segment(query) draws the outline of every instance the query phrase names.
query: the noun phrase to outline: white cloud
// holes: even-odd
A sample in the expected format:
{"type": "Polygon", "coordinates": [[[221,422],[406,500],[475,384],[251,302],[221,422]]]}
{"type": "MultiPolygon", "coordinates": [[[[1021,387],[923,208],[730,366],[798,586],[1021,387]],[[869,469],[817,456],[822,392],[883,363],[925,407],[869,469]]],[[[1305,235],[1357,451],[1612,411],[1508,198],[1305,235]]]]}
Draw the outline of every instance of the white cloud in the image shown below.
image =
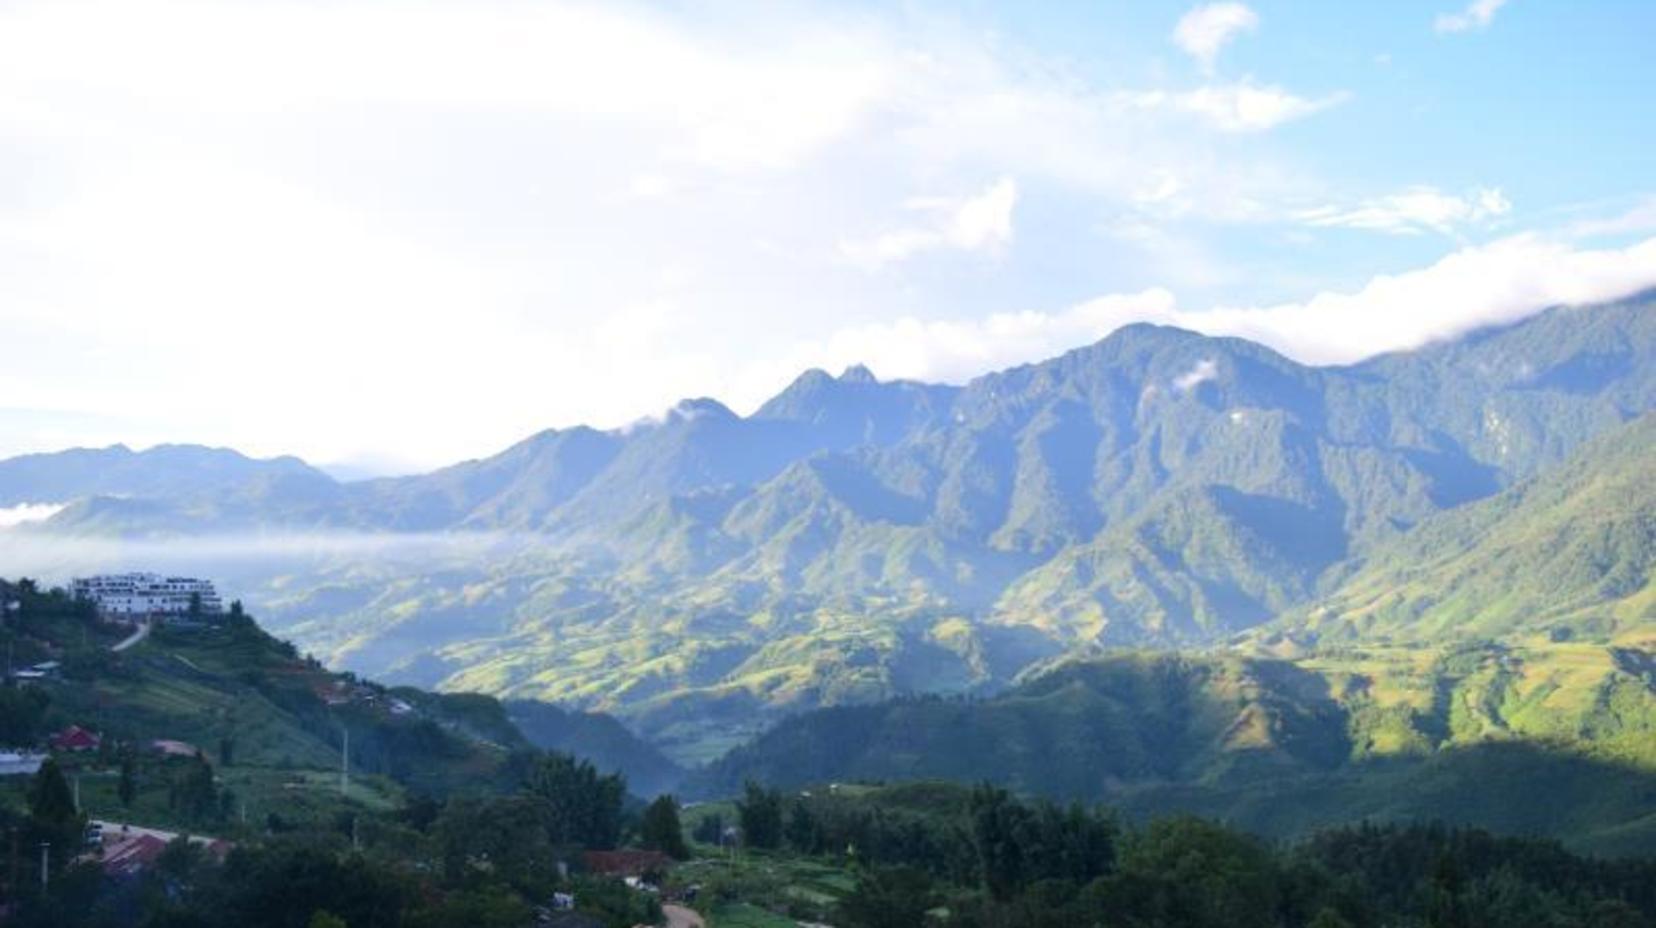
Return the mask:
{"type": "Polygon", "coordinates": [[[1175,44],[1197,61],[1204,71],[1211,73],[1222,48],[1239,34],[1254,30],[1258,24],[1257,14],[1245,4],[1234,2],[1223,2],[1199,6],[1186,13],[1176,24],[1172,37],[1175,44]]]}
{"type": "Polygon", "coordinates": [[[1298,212],[1294,218],[1310,226],[1351,228],[1401,235],[1413,235],[1429,231],[1450,235],[1469,226],[1486,225],[1510,213],[1511,203],[1499,188],[1478,188],[1464,195],[1447,194],[1433,187],[1422,186],[1348,206],[1325,206],[1298,212]]]}
{"type": "Polygon", "coordinates": [[[801,371],[812,366],[835,371],[853,364],[864,363],[885,379],[907,378],[958,383],[985,372],[1043,359],[1099,338],[1122,325],[1138,319],[1166,319],[1175,311],[1174,294],[1159,287],[1136,293],[1103,296],[1059,312],[1030,311],[997,313],[979,319],[923,320],[909,315],[892,321],[841,328],[820,342],[803,344],[787,355],[749,368],[742,382],[743,408],[752,408],[801,371]]]}
{"type": "Polygon", "coordinates": [[[43,521],[50,518],[64,508],[63,504],[31,503],[22,503],[9,507],[0,507],[0,529],[8,528],[27,523],[43,521]]]}
{"type": "Polygon", "coordinates": [[[1492,22],[1496,14],[1508,0],[1474,0],[1465,9],[1457,13],[1447,13],[1439,14],[1434,21],[1434,30],[1439,33],[1458,33],[1486,29],[1492,22]]]}
{"type": "MultiPolygon", "coordinates": [[[[802,349],[790,360],[793,370],[811,365],[831,368],[864,361],[887,377],[961,382],[984,372],[1045,359],[1098,339],[1131,322],[1151,322],[1258,341],[1302,362],[1317,364],[1351,363],[1389,351],[1410,349],[1489,325],[1517,320],[1549,306],[1590,304],[1623,297],[1656,285],[1656,237],[1624,249],[1582,250],[1533,235],[1518,235],[1481,246],[1463,248],[1426,267],[1399,274],[1378,276],[1354,292],[1321,292],[1304,301],[1257,307],[1179,308],[1172,293],[1161,289],[1100,297],[1059,311],[1006,313],[968,321],[924,321],[913,318],[841,330],[819,344],[802,349]]],[[[1173,385],[1188,388],[1217,372],[1198,365],[1173,385]]],[[[781,371],[765,370],[774,385],[781,371]]]]}
{"type": "Polygon", "coordinates": [[[1002,178],[977,195],[961,199],[935,198],[910,199],[905,205],[909,210],[926,214],[932,218],[928,224],[893,230],[870,239],[842,242],[840,252],[851,261],[868,267],[901,261],[925,252],[941,249],[994,253],[1006,246],[1013,238],[1013,213],[1017,198],[1017,185],[1011,178],[1002,178]]]}
{"type": "Polygon", "coordinates": [[[1260,84],[1245,80],[1231,84],[1209,85],[1185,92],[1162,91],[1127,92],[1118,95],[1117,100],[1125,106],[1148,110],[1163,109],[1195,115],[1219,130],[1227,132],[1254,132],[1268,130],[1285,123],[1302,118],[1339,104],[1350,98],[1348,94],[1338,93],[1315,99],[1300,97],[1280,87],[1260,84]]]}
{"type": "Polygon", "coordinates": [[[1198,360],[1191,368],[1174,379],[1172,383],[1173,388],[1176,392],[1183,393],[1188,392],[1203,383],[1216,380],[1218,376],[1218,370],[1217,363],[1211,358],[1198,360]]]}

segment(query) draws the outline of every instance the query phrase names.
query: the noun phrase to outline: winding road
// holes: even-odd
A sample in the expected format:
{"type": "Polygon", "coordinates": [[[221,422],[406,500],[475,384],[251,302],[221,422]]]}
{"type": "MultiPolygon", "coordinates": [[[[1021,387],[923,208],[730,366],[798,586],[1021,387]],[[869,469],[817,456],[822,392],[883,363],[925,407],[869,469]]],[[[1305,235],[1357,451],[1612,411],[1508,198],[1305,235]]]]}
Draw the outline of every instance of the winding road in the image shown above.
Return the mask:
{"type": "Polygon", "coordinates": [[[705,928],[705,922],[699,914],[688,908],[673,904],[663,904],[662,909],[667,921],[668,928],[705,928]]]}
{"type": "Polygon", "coordinates": [[[144,620],[131,635],[111,647],[112,652],[122,652],[137,644],[149,635],[153,622],[144,620]]]}

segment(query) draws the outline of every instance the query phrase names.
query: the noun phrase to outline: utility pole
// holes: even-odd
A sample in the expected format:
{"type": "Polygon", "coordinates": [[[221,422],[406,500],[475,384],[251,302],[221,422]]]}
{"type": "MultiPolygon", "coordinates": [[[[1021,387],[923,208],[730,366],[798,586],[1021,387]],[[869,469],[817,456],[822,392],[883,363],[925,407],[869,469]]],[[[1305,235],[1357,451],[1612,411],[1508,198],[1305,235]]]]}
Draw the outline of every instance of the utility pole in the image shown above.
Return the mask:
{"type": "Polygon", "coordinates": [[[343,736],[342,762],[340,780],[340,794],[342,798],[346,797],[348,785],[349,745],[349,729],[342,726],[343,736]]]}
{"type": "Polygon", "coordinates": [[[43,895],[46,891],[49,884],[49,856],[50,842],[41,842],[39,846],[41,853],[41,886],[43,895]]]}

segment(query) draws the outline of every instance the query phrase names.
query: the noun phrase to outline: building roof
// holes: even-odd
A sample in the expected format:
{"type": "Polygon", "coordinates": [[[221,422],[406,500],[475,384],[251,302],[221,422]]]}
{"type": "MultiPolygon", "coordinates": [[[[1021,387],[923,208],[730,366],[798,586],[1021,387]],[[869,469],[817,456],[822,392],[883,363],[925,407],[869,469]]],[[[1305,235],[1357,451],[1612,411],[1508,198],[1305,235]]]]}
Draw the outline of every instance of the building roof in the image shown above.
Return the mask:
{"type": "Polygon", "coordinates": [[[154,751],[171,756],[194,756],[199,753],[199,749],[195,746],[186,742],[168,739],[156,739],[149,742],[149,748],[154,751]]]}
{"type": "Polygon", "coordinates": [[[672,858],[662,852],[650,850],[627,849],[610,851],[587,851],[584,855],[585,869],[589,872],[613,876],[640,876],[649,872],[665,870],[673,863],[672,858]]]}
{"type": "Polygon", "coordinates": [[[116,835],[112,841],[106,832],[106,845],[102,862],[103,871],[110,876],[127,876],[134,875],[153,863],[166,849],[168,842],[152,834],[140,833],[129,835],[116,835]]]}
{"type": "Polygon", "coordinates": [[[55,734],[49,740],[50,746],[57,750],[87,750],[96,749],[101,744],[101,737],[96,733],[83,728],[77,725],[72,725],[55,734]]]}

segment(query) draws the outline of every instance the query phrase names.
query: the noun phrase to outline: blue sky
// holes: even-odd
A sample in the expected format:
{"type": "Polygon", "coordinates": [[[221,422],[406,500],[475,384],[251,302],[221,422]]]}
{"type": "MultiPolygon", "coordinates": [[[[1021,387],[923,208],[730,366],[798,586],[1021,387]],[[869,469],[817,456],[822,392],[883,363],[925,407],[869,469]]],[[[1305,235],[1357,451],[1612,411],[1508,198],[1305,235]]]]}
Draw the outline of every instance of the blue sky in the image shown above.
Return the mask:
{"type": "Polygon", "coordinates": [[[1156,3],[875,3],[127,2],[96,4],[0,2],[0,418],[0,455],[86,444],[198,441],[367,471],[421,468],[489,453],[541,427],[624,424],[702,394],[746,412],[806,367],[868,362],[880,376],[953,380],[1062,352],[1139,318],[1255,338],[1309,363],[1341,363],[1516,317],[1550,303],[1604,300],[1656,284],[1656,189],[1650,179],[1653,4],[1629,2],[1156,3]]]}

